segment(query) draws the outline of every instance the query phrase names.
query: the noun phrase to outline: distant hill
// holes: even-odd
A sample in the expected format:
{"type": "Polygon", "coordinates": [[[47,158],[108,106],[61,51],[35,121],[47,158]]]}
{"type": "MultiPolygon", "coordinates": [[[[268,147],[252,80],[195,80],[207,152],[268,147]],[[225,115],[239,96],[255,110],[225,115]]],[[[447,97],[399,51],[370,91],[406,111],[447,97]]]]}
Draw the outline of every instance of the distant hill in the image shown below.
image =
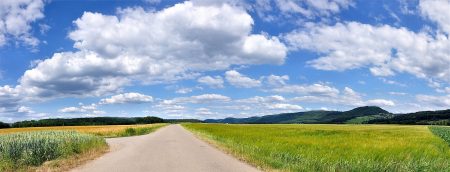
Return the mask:
{"type": "Polygon", "coordinates": [[[258,116],[246,118],[207,119],[202,121],[195,119],[163,119],[156,117],[133,117],[129,118],[117,117],[103,117],[83,118],[61,119],[47,119],[26,121],[22,121],[10,124],[0,122],[0,128],[7,128],[12,127],[16,128],[23,127],[65,126],[101,125],[115,125],[138,124],[160,123],[164,122],[169,123],[192,122],[221,123],[271,124],[292,124],[296,123],[315,124],[403,124],[426,125],[450,125],[450,109],[446,110],[432,111],[425,111],[401,114],[393,114],[379,107],[373,106],[365,106],[346,111],[327,111],[321,110],[302,112],[276,114],[274,115],[258,116]]]}
{"type": "Polygon", "coordinates": [[[428,111],[403,114],[393,114],[379,107],[373,106],[363,106],[365,107],[360,107],[347,111],[313,111],[290,113],[286,113],[273,115],[269,115],[257,117],[241,118],[210,119],[204,120],[204,122],[211,123],[238,123],[261,124],[271,124],[294,123],[303,123],[314,124],[318,123],[337,124],[363,124],[367,123],[376,124],[427,124],[450,125],[450,110],[436,111],[428,111]]]}
{"type": "Polygon", "coordinates": [[[333,113],[329,115],[323,117],[321,120],[327,123],[365,123],[370,120],[375,119],[380,119],[389,118],[393,116],[391,113],[379,107],[375,106],[365,106],[363,107],[359,107],[348,111],[333,113]]]}
{"type": "Polygon", "coordinates": [[[385,118],[375,119],[368,121],[368,123],[377,124],[417,124],[422,125],[426,124],[435,125],[450,125],[450,109],[446,110],[432,111],[424,111],[412,113],[403,114],[399,114],[391,118],[385,118]]]}
{"type": "Polygon", "coordinates": [[[381,108],[374,106],[363,106],[365,107],[360,107],[347,111],[342,112],[338,111],[313,111],[290,113],[286,113],[274,115],[268,115],[259,117],[241,118],[210,119],[205,120],[204,122],[213,123],[259,123],[263,124],[276,123],[347,123],[348,121],[353,122],[357,121],[360,123],[362,123],[372,119],[384,118],[393,115],[385,110],[381,108]]]}

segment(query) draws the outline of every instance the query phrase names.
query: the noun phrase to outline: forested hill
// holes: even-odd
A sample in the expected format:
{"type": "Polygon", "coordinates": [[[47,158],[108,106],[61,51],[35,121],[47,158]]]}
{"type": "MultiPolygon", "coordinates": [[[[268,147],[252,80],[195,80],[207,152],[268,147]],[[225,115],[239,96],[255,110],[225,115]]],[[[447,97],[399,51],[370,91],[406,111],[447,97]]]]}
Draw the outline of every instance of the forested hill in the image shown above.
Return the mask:
{"type": "Polygon", "coordinates": [[[450,109],[446,110],[432,111],[425,111],[401,114],[393,114],[379,107],[373,106],[365,106],[346,111],[325,111],[321,110],[313,111],[290,113],[285,113],[273,115],[269,115],[256,117],[242,118],[209,119],[202,121],[194,119],[166,119],[166,120],[156,117],[133,117],[129,118],[117,117],[102,117],[84,118],[62,119],[48,119],[24,121],[8,124],[0,122],[0,128],[17,127],[33,127],[56,126],[71,126],[94,125],[117,125],[140,124],[160,123],[165,122],[171,123],[188,122],[226,123],[238,123],[261,124],[282,124],[286,123],[327,124],[404,124],[427,125],[450,125],[450,109]]]}
{"type": "Polygon", "coordinates": [[[423,124],[444,125],[450,125],[450,109],[446,110],[432,111],[424,111],[412,113],[403,114],[399,114],[391,118],[379,119],[375,119],[368,122],[368,123],[379,124],[423,124]]]}
{"type": "Polygon", "coordinates": [[[347,111],[342,112],[338,111],[311,111],[303,112],[287,113],[257,117],[243,118],[236,118],[214,119],[208,119],[204,122],[219,123],[344,123],[353,119],[358,118],[366,117],[370,116],[373,118],[367,118],[370,119],[380,116],[378,117],[392,116],[392,114],[386,111],[381,108],[373,106],[363,106],[365,107],[360,107],[347,111]]]}
{"type": "Polygon", "coordinates": [[[204,122],[213,123],[240,123],[269,124],[276,123],[274,124],[289,123],[308,123],[312,124],[317,123],[350,124],[350,123],[359,124],[367,123],[378,124],[429,124],[450,125],[450,110],[436,111],[428,111],[403,114],[393,114],[379,107],[373,106],[363,106],[365,107],[360,107],[347,111],[313,111],[290,113],[262,116],[258,117],[240,118],[210,119],[204,120],[204,122]]]}

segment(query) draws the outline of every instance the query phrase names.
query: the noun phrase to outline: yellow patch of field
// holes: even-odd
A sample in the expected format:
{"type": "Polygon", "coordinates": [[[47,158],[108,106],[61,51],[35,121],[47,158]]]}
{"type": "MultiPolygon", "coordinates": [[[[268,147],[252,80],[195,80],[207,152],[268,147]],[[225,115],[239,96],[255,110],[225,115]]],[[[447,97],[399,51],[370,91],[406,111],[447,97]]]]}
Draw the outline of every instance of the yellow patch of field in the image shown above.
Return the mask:
{"type": "Polygon", "coordinates": [[[122,133],[126,130],[132,128],[136,130],[149,129],[156,129],[166,125],[167,124],[145,124],[141,125],[110,125],[88,126],[67,126],[45,127],[36,127],[20,128],[16,128],[0,129],[0,134],[5,134],[21,132],[40,131],[46,131],[61,130],[66,131],[68,130],[73,131],[77,131],[83,133],[87,133],[105,137],[114,137],[121,136],[122,133]]]}

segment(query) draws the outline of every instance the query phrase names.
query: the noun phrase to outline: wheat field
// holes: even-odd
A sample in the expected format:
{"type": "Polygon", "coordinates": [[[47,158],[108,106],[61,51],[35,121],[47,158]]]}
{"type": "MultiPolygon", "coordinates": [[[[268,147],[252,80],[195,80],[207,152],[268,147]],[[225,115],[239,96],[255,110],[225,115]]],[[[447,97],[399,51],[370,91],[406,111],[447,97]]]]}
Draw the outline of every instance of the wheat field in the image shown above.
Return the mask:
{"type": "Polygon", "coordinates": [[[22,132],[39,131],[77,131],[83,133],[93,134],[98,136],[107,137],[119,137],[124,136],[139,135],[149,133],[168,124],[143,124],[141,125],[111,125],[89,126],[68,126],[46,127],[38,127],[18,128],[0,129],[0,134],[6,134],[22,132]],[[130,129],[134,129],[136,133],[130,133],[130,129]],[[145,130],[145,133],[139,132],[145,130]],[[128,128],[128,133],[126,132],[128,128]]]}

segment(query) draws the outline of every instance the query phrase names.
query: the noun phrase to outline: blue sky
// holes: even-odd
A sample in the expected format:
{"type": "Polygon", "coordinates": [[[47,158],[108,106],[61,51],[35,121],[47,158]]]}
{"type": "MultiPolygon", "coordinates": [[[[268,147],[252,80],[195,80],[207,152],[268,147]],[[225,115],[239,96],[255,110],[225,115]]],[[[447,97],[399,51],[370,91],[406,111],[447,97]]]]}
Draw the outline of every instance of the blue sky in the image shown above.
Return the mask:
{"type": "Polygon", "coordinates": [[[334,110],[348,110],[355,107],[369,105],[379,106],[393,112],[399,113],[426,110],[448,109],[450,105],[450,20],[450,1],[385,0],[381,1],[335,0],[256,0],[247,1],[225,0],[160,1],[156,0],[130,1],[68,1],[22,0],[0,2],[0,121],[11,122],[28,119],[103,116],[157,116],[165,118],[209,118],[242,117],[321,109],[334,110]]]}

